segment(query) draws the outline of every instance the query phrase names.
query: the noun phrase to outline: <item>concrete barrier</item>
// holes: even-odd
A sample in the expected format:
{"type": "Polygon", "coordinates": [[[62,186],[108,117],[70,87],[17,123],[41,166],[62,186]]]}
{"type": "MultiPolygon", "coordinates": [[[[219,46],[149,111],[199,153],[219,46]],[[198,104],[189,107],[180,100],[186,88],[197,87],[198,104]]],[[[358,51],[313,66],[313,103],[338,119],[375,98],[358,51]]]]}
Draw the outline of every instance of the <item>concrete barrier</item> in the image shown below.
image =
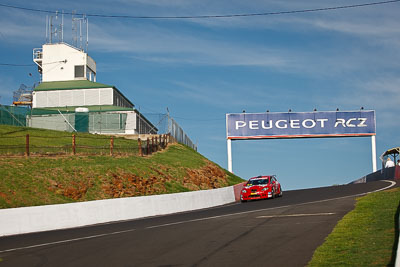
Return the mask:
{"type": "Polygon", "coordinates": [[[63,204],[28,207],[4,209],[0,209],[0,236],[4,236],[36,232],[70,228],[109,222],[134,219],[152,216],[169,214],[212,207],[227,204],[235,201],[234,185],[229,187],[209,190],[205,190],[171,194],[102,200],[63,204]]]}
{"type": "Polygon", "coordinates": [[[400,166],[396,166],[394,167],[384,168],[373,173],[371,173],[361,178],[351,182],[350,184],[365,183],[373,181],[386,180],[393,180],[400,179],[400,166]]]}

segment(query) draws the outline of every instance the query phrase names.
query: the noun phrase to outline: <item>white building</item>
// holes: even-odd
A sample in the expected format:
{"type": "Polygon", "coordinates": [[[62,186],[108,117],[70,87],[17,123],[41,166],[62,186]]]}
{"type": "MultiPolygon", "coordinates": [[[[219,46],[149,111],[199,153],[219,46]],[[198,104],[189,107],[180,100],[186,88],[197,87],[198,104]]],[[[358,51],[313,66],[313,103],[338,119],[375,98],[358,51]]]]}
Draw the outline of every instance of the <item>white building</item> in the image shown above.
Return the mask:
{"type": "Polygon", "coordinates": [[[157,134],[157,128],[134,108],[134,104],[128,99],[114,86],[96,82],[96,62],[82,50],[65,43],[52,43],[43,45],[41,49],[33,49],[33,60],[38,66],[38,70],[42,77],[42,82],[33,90],[32,117],[28,124],[33,127],[60,130],[115,134],[157,134]]]}
{"type": "Polygon", "coordinates": [[[66,81],[77,80],[87,80],[96,82],[96,62],[82,50],[76,48],[65,43],[51,43],[49,44],[45,44],[40,48],[33,49],[33,60],[39,66],[39,71],[42,75],[42,82],[66,81]]]}

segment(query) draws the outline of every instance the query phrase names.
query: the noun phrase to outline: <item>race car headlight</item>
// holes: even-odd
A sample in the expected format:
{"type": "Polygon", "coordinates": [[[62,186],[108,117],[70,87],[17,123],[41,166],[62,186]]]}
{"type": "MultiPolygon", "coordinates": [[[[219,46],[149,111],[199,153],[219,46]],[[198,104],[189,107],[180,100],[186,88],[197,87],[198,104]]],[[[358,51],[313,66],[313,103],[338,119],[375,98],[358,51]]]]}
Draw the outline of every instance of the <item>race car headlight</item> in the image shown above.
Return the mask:
{"type": "Polygon", "coordinates": [[[242,193],[246,193],[248,192],[244,189],[243,188],[242,193]]]}
{"type": "Polygon", "coordinates": [[[262,191],[266,191],[270,188],[266,187],[262,189],[262,191]]]}

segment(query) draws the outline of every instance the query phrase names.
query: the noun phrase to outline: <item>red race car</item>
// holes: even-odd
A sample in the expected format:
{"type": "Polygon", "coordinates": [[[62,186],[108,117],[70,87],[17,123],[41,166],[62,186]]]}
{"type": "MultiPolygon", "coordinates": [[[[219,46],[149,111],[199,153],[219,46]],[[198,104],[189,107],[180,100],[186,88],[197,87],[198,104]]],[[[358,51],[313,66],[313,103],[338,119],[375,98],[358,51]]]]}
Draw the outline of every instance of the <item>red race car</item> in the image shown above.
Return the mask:
{"type": "Polygon", "coordinates": [[[275,175],[271,175],[267,176],[260,176],[254,177],[249,179],[247,183],[243,188],[240,195],[241,202],[245,202],[249,200],[261,199],[274,198],[278,196],[282,196],[282,189],[280,184],[277,180],[275,175]]]}

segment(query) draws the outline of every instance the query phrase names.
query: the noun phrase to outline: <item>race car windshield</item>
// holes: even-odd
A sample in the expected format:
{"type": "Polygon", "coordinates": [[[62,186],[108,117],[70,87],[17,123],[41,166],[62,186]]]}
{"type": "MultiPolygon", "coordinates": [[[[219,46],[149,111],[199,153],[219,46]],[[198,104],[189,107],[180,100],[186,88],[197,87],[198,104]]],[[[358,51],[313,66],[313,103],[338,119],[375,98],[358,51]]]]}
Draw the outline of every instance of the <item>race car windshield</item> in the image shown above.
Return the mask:
{"type": "Polygon", "coordinates": [[[250,180],[249,180],[247,184],[247,186],[258,185],[264,185],[268,184],[269,180],[268,178],[264,179],[250,180]]]}

